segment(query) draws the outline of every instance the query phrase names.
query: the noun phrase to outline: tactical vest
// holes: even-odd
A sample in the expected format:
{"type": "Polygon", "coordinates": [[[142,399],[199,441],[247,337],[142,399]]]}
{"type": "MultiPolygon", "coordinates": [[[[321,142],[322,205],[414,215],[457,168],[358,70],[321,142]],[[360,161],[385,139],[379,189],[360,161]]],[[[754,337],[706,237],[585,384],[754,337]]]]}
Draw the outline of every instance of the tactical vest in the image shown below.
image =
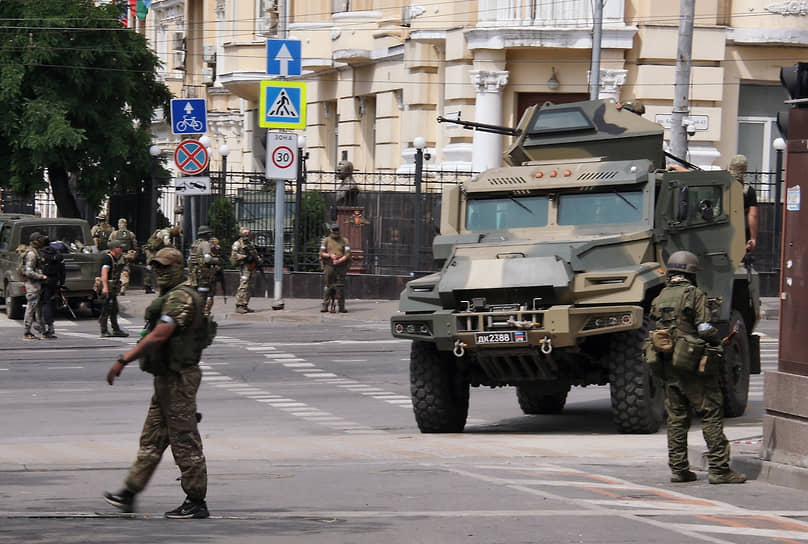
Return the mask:
{"type": "Polygon", "coordinates": [[[111,262],[111,267],[108,276],[108,280],[111,291],[117,289],[119,285],[122,268],[121,263],[112,255],[108,252],[111,262]]]}
{"type": "MultiPolygon", "coordinates": [[[[193,321],[183,327],[177,326],[170,338],[150,354],[140,359],[140,369],[156,376],[166,375],[170,372],[180,372],[182,368],[197,365],[200,360],[202,351],[212,340],[212,336],[208,339],[210,325],[204,317],[202,303],[198,293],[189,286],[185,285],[178,285],[153,301],[147,308],[145,314],[146,324],[145,333],[151,332],[156,326],[162,314],[162,308],[169,295],[176,290],[180,289],[189,294],[193,301],[193,321]]],[[[215,322],[209,319],[213,326],[213,336],[215,336],[215,322]]]]}
{"type": "Polygon", "coordinates": [[[189,271],[197,285],[203,287],[210,287],[214,281],[215,266],[205,263],[204,258],[204,253],[202,247],[202,242],[207,242],[209,246],[209,251],[213,252],[209,242],[198,238],[192,245],[188,262],[189,271]]]}
{"type": "MultiPolygon", "coordinates": [[[[335,239],[330,236],[326,236],[321,243],[321,247],[325,247],[325,252],[330,254],[333,253],[339,258],[345,255],[350,250],[346,250],[349,245],[344,237],[340,237],[335,239]]],[[[323,266],[332,265],[331,259],[325,259],[321,257],[321,263],[323,266]]],[[[336,266],[339,267],[348,267],[350,263],[350,258],[336,266]]]]}
{"type": "Polygon", "coordinates": [[[134,249],[134,245],[132,239],[132,235],[131,231],[127,230],[118,230],[113,233],[115,238],[110,238],[120,242],[122,250],[124,251],[124,253],[134,249]]]}
{"type": "Polygon", "coordinates": [[[695,298],[697,287],[688,283],[682,283],[665,287],[653,302],[651,316],[656,320],[658,328],[671,328],[684,334],[697,334],[694,324],[685,317],[685,309],[695,307],[695,298]]]}
{"type": "Polygon", "coordinates": [[[111,229],[106,230],[99,226],[93,237],[98,237],[98,249],[101,251],[108,249],[108,243],[110,236],[112,232],[111,229]]]}

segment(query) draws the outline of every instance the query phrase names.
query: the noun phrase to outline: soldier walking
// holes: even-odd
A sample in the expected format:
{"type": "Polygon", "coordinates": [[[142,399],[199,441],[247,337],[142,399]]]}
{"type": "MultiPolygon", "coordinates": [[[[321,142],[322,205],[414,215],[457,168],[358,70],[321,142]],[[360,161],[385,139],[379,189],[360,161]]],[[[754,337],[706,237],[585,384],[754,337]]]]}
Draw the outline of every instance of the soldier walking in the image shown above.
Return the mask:
{"type": "Polygon", "coordinates": [[[96,216],[98,223],[92,227],[91,234],[94,244],[100,252],[108,249],[108,243],[112,230],[111,226],[107,221],[106,215],[102,212],[96,216]]]}
{"type": "Polygon", "coordinates": [[[208,226],[202,225],[198,232],[199,238],[193,243],[189,260],[190,283],[196,288],[203,302],[203,315],[209,315],[213,302],[213,289],[215,285],[216,273],[217,268],[221,261],[211,241],[212,232],[208,226]]]}
{"type": "Polygon", "coordinates": [[[39,252],[44,240],[40,232],[33,232],[29,238],[29,245],[22,257],[22,275],[25,279],[24,283],[26,300],[26,310],[24,316],[24,340],[38,340],[39,338],[32,333],[31,328],[35,317],[41,330],[45,331],[40,304],[43,282],[48,279],[47,275],[43,274],[41,268],[42,261],[39,252]]]}
{"type": "Polygon", "coordinates": [[[344,293],[345,280],[349,266],[351,254],[348,240],[340,235],[340,229],[339,224],[333,223],[330,228],[330,235],[325,237],[321,242],[320,253],[321,262],[323,266],[323,274],[325,284],[321,312],[327,312],[332,298],[336,299],[340,313],[346,313],[344,293]]]}
{"type": "Polygon", "coordinates": [[[719,383],[719,360],[707,356],[710,346],[720,354],[721,341],[717,331],[710,322],[712,313],[708,306],[706,293],[696,285],[696,274],[699,270],[698,257],[689,251],[678,251],[671,255],[667,263],[668,273],[667,285],[652,302],[650,316],[656,323],[657,331],[668,331],[670,342],[652,341],[657,356],[650,357],[652,371],[664,380],[666,397],[668,450],[672,482],[689,482],[697,479],[696,474],[690,470],[687,449],[687,434],[690,427],[691,411],[701,416],[703,436],[708,447],[709,479],[710,484],[743,483],[747,476],[730,470],[730,446],[723,430],[723,398],[719,383]]]}
{"type": "Polygon", "coordinates": [[[143,427],[136,459],[124,481],[124,488],[114,493],[105,492],[103,499],[124,512],[133,512],[136,495],[145,488],[155,471],[166,448],[170,446],[175,461],[181,472],[181,485],[187,497],[178,508],[165,513],[165,517],[174,519],[207,518],[209,514],[205,499],[207,491],[207,470],[201,437],[198,430],[196,398],[202,375],[199,365],[202,351],[213,339],[202,313],[202,301],[185,276],[182,253],[173,247],[159,250],[149,263],[155,268],[160,294],[147,308],[145,318],[147,323],[143,339],[117,360],[108,371],[107,380],[111,386],[129,362],[140,358],[141,369],[154,375],[154,391],[143,427]]]}
{"type": "Polygon", "coordinates": [[[122,266],[121,262],[122,251],[120,241],[114,240],[109,242],[109,249],[102,260],[101,271],[101,283],[102,305],[101,314],[99,318],[100,332],[100,337],[129,337],[128,333],[120,329],[118,322],[118,303],[117,298],[120,286],[120,277],[122,266]],[[112,334],[108,329],[108,321],[112,326],[112,334]]]}
{"type": "Polygon", "coordinates": [[[146,257],[146,267],[144,273],[144,283],[145,293],[149,294],[154,292],[153,288],[152,267],[150,263],[158,251],[163,248],[170,247],[177,248],[178,240],[182,233],[182,228],[178,225],[177,226],[158,229],[149,237],[143,249],[146,257]]]}
{"type": "Polygon", "coordinates": [[[130,268],[134,263],[137,256],[137,240],[134,233],[127,228],[127,220],[121,217],[118,222],[118,226],[117,230],[113,230],[109,238],[110,241],[118,241],[122,250],[122,266],[120,280],[120,295],[124,296],[129,286],[131,273],[130,268]]]}
{"type": "Polygon", "coordinates": [[[236,295],[236,312],[242,314],[253,312],[248,306],[249,301],[255,281],[255,277],[256,269],[261,266],[262,260],[258,254],[257,250],[250,237],[250,231],[247,227],[240,230],[240,238],[233,243],[231,250],[231,262],[240,268],[240,279],[238,289],[236,295]]]}

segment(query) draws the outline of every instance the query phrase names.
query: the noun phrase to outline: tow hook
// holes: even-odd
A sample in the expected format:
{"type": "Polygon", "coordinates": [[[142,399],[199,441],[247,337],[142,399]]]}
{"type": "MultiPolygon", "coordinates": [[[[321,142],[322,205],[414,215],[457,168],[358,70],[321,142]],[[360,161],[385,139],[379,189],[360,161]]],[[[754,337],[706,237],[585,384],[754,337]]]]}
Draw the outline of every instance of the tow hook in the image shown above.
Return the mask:
{"type": "Polygon", "coordinates": [[[543,354],[548,355],[552,352],[552,342],[551,340],[547,335],[539,341],[540,345],[541,345],[540,350],[543,354]]]}
{"type": "Polygon", "coordinates": [[[454,344],[453,353],[456,357],[461,358],[464,354],[464,348],[468,346],[467,345],[459,339],[457,339],[454,344]]]}

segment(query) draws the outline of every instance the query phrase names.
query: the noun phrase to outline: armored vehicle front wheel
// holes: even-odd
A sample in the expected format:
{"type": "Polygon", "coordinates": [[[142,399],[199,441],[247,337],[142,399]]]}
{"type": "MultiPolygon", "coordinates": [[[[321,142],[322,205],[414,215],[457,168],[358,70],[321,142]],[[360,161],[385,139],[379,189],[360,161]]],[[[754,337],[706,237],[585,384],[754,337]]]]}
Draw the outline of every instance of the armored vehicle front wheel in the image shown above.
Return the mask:
{"type": "Polygon", "coordinates": [[[607,353],[610,371],[609,375],[613,420],[620,433],[647,434],[656,432],[662,423],[664,415],[664,388],[660,380],[651,376],[649,369],[643,359],[641,345],[648,332],[648,319],[646,318],[641,328],[612,336],[607,353]]]}
{"type": "Polygon", "coordinates": [[[730,324],[730,331],[736,331],[731,337],[728,343],[724,348],[725,360],[720,377],[721,388],[724,399],[724,417],[738,417],[744,414],[747,405],[749,384],[750,366],[750,349],[746,326],[740,313],[736,310],[732,312],[730,324]]]}
{"type": "Polygon", "coordinates": [[[467,378],[458,368],[455,356],[451,352],[439,352],[433,344],[424,342],[413,342],[411,347],[410,366],[410,380],[412,401],[416,422],[420,431],[424,433],[449,433],[462,432],[466,422],[469,404],[469,383],[467,378]]]}
{"type": "Polygon", "coordinates": [[[11,296],[6,298],[7,306],[7,317],[10,319],[19,320],[24,318],[24,312],[25,296],[11,296]]]}
{"type": "Polygon", "coordinates": [[[524,413],[529,415],[546,414],[558,414],[562,412],[566,402],[568,391],[557,392],[548,394],[540,391],[530,385],[521,385],[516,388],[518,404],[524,413]]]}

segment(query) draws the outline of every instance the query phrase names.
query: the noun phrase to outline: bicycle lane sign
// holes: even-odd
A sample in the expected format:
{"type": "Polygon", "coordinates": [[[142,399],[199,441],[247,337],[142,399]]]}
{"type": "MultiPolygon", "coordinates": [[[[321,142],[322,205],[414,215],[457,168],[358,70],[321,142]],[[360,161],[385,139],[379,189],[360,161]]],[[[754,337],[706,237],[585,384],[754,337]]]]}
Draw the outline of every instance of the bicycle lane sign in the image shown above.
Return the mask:
{"type": "Polygon", "coordinates": [[[179,98],[181,99],[171,99],[171,123],[172,133],[176,135],[187,134],[201,134],[207,132],[207,122],[206,99],[179,98]]]}
{"type": "Polygon", "coordinates": [[[175,163],[181,172],[188,175],[196,175],[204,171],[208,164],[209,159],[209,155],[206,148],[201,142],[192,139],[188,139],[181,142],[176,149],[174,153],[174,157],[175,163]]]}

